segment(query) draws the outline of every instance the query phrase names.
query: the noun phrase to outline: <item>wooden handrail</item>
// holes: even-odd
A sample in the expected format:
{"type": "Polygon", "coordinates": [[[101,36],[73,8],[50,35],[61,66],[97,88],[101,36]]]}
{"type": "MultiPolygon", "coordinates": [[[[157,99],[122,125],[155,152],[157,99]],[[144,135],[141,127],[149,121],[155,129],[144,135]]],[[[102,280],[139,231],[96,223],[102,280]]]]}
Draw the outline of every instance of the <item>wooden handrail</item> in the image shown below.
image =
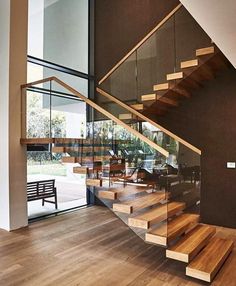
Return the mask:
{"type": "Polygon", "coordinates": [[[56,77],[52,77],[54,76],[43,79],[39,80],[29,83],[21,85],[21,88],[26,88],[31,87],[35,85],[41,84],[47,82],[52,81],[56,79],[56,77]]]}
{"type": "Polygon", "coordinates": [[[43,83],[49,81],[54,81],[69,91],[74,95],[78,97],[93,108],[95,109],[111,120],[115,122],[119,125],[123,127],[131,133],[136,136],[147,144],[166,157],[170,156],[169,155],[169,152],[146,137],[116,117],[115,116],[104,109],[91,100],[86,97],[70,86],[56,77],[51,77],[29,83],[22,85],[21,88],[23,88],[32,87],[33,85],[43,83]]]}
{"type": "Polygon", "coordinates": [[[117,98],[111,95],[100,88],[97,87],[96,90],[97,92],[111,101],[116,103],[120,106],[124,108],[130,112],[134,115],[139,117],[140,118],[156,127],[180,143],[184,145],[196,153],[200,155],[201,155],[201,150],[191,144],[173,133],[160,125],[154,121],[144,115],[138,111],[132,108],[132,107],[121,101],[117,98]]]}
{"type": "Polygon", "coordinates": [[[140,42],[121,59],[102,79],[97,83],[100,85],[125,61],[128,58],[145,42],[164,24],[167,21],[182,7],[182,6],[181,2],[177,7],[170,12],[162,21],[158,23],[158,25],[153,28],[140,42]]]}

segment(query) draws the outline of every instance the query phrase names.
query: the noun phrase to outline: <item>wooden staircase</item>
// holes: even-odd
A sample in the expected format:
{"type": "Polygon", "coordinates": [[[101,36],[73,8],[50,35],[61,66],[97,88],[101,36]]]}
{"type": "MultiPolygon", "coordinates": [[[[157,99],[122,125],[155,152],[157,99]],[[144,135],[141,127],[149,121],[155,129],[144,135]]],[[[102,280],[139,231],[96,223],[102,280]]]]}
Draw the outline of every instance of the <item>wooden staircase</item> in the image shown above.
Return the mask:
{"type": "Polygon", "coordinates": [[[205,82],[214,79],[219,72],[230,67],[231,65],[225,57],[216,46],[213,45],[209,47],[198,49],[195,52],[196,58],[187,60],[180,63],[179,71],[172,73],[166,74],[166,82],[155,84],[153,88],[154,93],[141,95],[141,103],[136,104],[143,104],[143,113],[147,114],[152,111],[157,115],[163,115],[172,108],[178,106],[181,100],[190,98],[193,91],[204,86],[205,82]]]}
{"type": "Polygon", "coordinates": [[[216,228],[209,225],[199,223],[200,215],[189,213],[183,213],[186,206],[185,202],[175,201],[171,201],[171,193],[167,193],[159,191],[154,192],[148,187],[142,186],[128,185],[124,187],[122,185],[112,188],[96,188],[97,195],[100,200],[109,202],[113,211],[119,216],[126,215],[128,224],[133,230],[145,231],[145,242],[166,247],[166,258],[177,260],[186,263],[190,263],[186,267],[186,275],[205,281],[211,282],[233,249],[233,241],[215,236],[216,228]]]}

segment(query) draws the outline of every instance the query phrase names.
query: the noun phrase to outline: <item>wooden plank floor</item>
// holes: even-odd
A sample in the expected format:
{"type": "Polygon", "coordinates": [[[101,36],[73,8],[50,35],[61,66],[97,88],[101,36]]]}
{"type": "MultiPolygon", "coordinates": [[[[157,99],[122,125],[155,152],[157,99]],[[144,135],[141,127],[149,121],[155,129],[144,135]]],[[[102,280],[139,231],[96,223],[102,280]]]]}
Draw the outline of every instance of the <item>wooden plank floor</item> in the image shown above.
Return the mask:
{"type": "MultiPolygon", "coordinates": [[[[107,208],[101,207],[92,207],[75,212],[51,218],[46,220],[33,223],[27,228],[9,233],[0,229],[0,286],[42,286],[46,285],[55,286],[80,286],[89,285],[104,286],[108,285],[151,286],[179,286],[210,285],[185,276],[185,264],[177,261],[165,259],[165,249],[154,245],[147,244],[137,236],[107,208]]],[[[234,270],[236,266],[236,256],[235,250],[226,262],[221,272],[216,277],[212,285],[223,286],[235,286],[236,274],[234,270]]],[[[224,237],[236,240],[236,230],[219,228],[218,232],[224,237]]]]}

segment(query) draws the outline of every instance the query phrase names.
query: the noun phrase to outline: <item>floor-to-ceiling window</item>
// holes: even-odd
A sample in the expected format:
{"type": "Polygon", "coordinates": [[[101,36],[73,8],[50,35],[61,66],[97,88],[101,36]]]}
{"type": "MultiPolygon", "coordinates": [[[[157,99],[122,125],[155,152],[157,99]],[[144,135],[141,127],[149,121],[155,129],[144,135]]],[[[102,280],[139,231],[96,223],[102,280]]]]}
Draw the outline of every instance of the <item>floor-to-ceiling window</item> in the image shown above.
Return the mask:
{"type": "MultiPolygon", "coordinates": [[[[89,82],[89,0],[29,0],[28,43],[28,82],[36,81],[48,77],[55,76],[87,97],[89,82]]],[[[86,131],[86,107],[85,103],[69,94],[67,90],[56,84],[43,83],[27,90],[27,136],[42,138],[83,138],[86,131]]],[[[63,163],[63,156],[76,156],[76,145],[69,144],[64,152],[53,152],[53,145],[29,147],[27,152],[28,166],[27,182],[39,182],[45,180],[55,180],[57,190],[58,208],[55,210],[55,205],[48,203],[43,204],[39,199],[28,203],[28,212],[30,218],[77,207],[87,204],[86,189],[84,175],[73,174],[73,168],[78,163],[63,163]]]]}

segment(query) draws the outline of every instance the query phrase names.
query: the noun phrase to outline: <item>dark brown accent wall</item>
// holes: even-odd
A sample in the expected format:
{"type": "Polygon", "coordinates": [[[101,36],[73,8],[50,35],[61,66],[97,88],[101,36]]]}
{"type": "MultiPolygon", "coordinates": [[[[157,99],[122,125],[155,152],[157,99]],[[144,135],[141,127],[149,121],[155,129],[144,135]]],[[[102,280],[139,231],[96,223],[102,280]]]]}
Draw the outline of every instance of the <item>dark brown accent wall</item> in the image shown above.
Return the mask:
{"type": "Polygon", "coordinates": [[[194,95],[188,100],[183,101],[181,105],[168,113],[165,117],[157,119],[159,123],[201,149],[202,150],[201,163],[202,178],[201,183],[201,218],[203,222],[217,225],[236,228],[236,169],[227,169],[226,166],[227,161],[231,161],[236,162],[236,72],[232,67],[232,70],[223,72],[212,81],[207,83],[203,88],[196,90],[194,95]]]}
{"type": "Polygon", "coordinates": [[[96,80],[98,81],[123,57],[149,32],[168,14],[179,4],[179,0],[101,0],[95,0],[95,68],[96,80]]]}
{"type": "MultiPolygon", "coordinates": [[[[156,118],[161,124],[170,130],[198,147],[202,150],[201,163],[202,176],[201,211],[202,222],[229,227],[236,227],[236,169],[227,169],[226,166],[227,161],[236,161],[236,70],[230,70],[218,75],[216,79],[208,83],[202,88],[196,91],[192,98],[182,102],[178,108],[174,108],[164,118],[156,118]]],[[[175,7],[179,4],[177,0],[96,0],[96,46],[95,50],[96,78],[98,81],[162,19],[175,7]]]]}

